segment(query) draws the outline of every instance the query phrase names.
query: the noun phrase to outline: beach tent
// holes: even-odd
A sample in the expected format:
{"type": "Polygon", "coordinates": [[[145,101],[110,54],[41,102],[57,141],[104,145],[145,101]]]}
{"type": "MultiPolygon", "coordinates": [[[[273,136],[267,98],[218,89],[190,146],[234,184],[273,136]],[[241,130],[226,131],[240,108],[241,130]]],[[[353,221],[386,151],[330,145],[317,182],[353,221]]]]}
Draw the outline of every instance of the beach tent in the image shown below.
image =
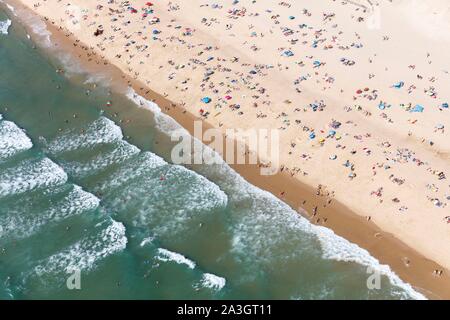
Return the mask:
{"type": "Polygon", "coordinates": [[[207,104],[211,102],[211,98],[207,97],[204,97],[200,100],[204,103],[207,104]]]}

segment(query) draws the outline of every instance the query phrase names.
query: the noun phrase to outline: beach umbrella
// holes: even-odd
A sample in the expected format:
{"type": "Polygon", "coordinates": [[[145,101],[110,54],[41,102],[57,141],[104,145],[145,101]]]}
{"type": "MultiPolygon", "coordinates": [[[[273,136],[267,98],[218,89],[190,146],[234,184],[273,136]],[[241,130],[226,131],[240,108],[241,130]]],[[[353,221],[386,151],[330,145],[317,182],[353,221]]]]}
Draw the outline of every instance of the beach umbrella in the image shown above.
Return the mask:
{"type": "Polygon", "coordinates": [[[211,102],[211,98],[207,97],[204,97],[200,100],[204,103],[207,104],[211,102]]]}

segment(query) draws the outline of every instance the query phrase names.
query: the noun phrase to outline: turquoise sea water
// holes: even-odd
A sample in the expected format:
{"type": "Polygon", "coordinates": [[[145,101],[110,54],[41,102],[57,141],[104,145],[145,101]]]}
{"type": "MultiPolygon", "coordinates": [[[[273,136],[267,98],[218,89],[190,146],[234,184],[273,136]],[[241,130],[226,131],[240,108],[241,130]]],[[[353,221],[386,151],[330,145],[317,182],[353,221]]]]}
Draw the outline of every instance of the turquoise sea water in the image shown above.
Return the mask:
{"type": "MultiPolygon", "coordinates": [[[[196,171],[170,163],[167,135],[178,126],[175,122],[158,111],[158,107],[131,93],[127,96],[110,92],[108,86],[94,86],[89,74],[68,75],[55,72],[59,64],[34,47],[33,36],[29,40],[23,27],[10,17],[12,24],[0,38],[0,299],[95,299],[257,299],[405,299],[422,297],[392,273],[387,266],[382,266],[365,251],[333,234],[330,230],[312,225],[270,194],[250,185],[225,164],[199,167],[196,171]],[[368,266],[380,272],[381,289],[367,289],[368,266]],[[79,275],[81,289],[69,290],[66,280],[73,274],[79,275]]],[[[0,11],[0,22],[8,19],[5,12],[0,11]]]]}

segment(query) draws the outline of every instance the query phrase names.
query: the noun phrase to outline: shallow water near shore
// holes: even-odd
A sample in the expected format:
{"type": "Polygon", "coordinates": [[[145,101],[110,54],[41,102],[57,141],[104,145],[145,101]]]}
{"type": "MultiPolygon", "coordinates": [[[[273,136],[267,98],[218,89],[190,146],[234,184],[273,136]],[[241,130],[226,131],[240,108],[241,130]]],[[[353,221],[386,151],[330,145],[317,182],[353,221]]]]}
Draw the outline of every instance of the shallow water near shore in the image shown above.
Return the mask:
{"type": "MultiPolygon", "coordinates": [[[[195,168],[196,172],[184,167],[170,164],[170,148],[166,136],[176,125],[149,103],[132,93],[127,96],[109,92],[107,87],[93,85],[89,75],[70,76],[55,71],[57,67],[41,50],[35,49],[20,25],[13,21],[6,34],[0,35],[0,299],[96,298],[151,299],[403,299],[423,297],[392,273],[387,266],[382,266],[365,251],[337,236],[327,229],[314,226],[272,195],[250,185],[225,164],[195,168]],[[380,272],[381,289],[367,289],[368,266],[380,272]],[[66,284],[69,277],[78,271],[80,276],[81,290],[69,290],[66,284]],[[135,103],[140,101],[149,108],[138,107],[135,103]]],[[[11,19],[0,11],[0,21],[11,19]]]]}

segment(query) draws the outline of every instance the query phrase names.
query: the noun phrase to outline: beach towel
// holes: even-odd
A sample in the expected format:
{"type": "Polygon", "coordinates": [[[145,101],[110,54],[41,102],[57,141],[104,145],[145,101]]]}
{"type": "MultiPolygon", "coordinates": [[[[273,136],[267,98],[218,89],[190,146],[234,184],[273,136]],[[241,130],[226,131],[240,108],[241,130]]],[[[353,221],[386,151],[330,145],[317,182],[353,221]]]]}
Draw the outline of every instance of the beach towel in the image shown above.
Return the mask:
{"type": "Polygon", "coordinates": [[[410,112],[422,112],[424,111],[424,107],[420,105],[416,105],[415,107],[410,110],[410,112]]]}

